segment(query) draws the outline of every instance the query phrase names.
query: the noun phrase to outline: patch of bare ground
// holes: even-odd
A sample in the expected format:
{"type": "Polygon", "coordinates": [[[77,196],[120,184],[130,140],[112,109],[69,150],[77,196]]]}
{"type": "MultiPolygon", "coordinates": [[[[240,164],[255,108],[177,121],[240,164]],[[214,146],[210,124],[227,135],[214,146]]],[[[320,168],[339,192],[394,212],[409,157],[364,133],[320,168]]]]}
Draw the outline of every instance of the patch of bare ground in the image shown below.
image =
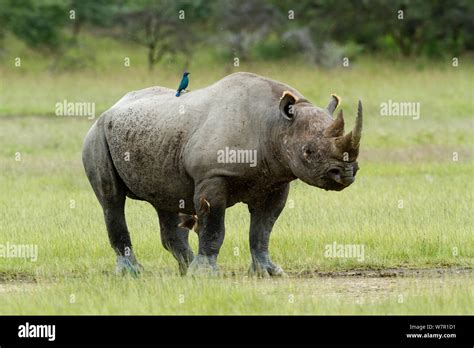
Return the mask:
{"type": "Polygon", "coordinates": [[[291,276],[300,277],[325,277],[338,278],[345,277],[375,278],[396,277],[417,277],[422,276],[431,277],[442,276],[447,274],[454,275],[474,275],[474,268],[454,267],[452,268],[421,268],[417,269],[413,268],[401,268],[379,269],[366,269],[342,271],[334,271],[330,272],[305,270],[297,273],[291,274],[291,276]]]}
{"type": "Polygon", "coordinates": [[[0,281],[0,295],[6,293],[10,292],[14,292],[33,291],[37,287],[37,283],[35,281],[29,280],[15,280],[13,281],[0,281]]]}
{"type": "Polygon", "coordinates": [[[360,305],[365,304],[374,304],[385,300],[394,299],[399,301],[408,295],[412,296],[415,288],[421,293],[427,291],[431,292],[442,291],[447,285],[472,279],[474,274],[473,269],[465,268],[437,268],[435,269],[395,269],[373,270],[359,270],[328,272],[314,272],[300,273],[293,279],[304,284],[310,284],[311,296],[315,298],[325,298],[333,300],[346,300],[360,305]]]}

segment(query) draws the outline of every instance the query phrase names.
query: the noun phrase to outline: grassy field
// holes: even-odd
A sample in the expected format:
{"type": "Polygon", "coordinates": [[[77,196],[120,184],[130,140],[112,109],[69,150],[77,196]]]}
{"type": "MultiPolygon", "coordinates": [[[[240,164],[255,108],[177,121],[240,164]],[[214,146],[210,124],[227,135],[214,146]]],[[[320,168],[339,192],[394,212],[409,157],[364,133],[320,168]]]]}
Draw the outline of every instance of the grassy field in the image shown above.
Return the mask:
{"type": "MultiPolygon", "coordinates": [[[[245,205],[236,205],[226,215],[227,234],[218,262],[226,276],[218,279],[190,279],[178,277],[175,259],[160,246],[157,216],[152,207],[143,202],[129,201],[125,210],[137,255],[146,270],[140,279],[118,278],[112,275],[115,258],[109,245],[100,207],[85,177],[80,159],[82,140],[93,121],[83,117],[59,117],[54,115],[55,104],[64,100],[95,102],[97,117],[128,91],[155,85],[175,87],[179,81],[179,64],[164,63],[151,75],[144,67],[143,52],[105,40],[96,53],[100,65],[73,72],[47,72],[47,63],[19,47],[17,53],[25,57],[20,68],[14,67],[12,59],[5,58],[0,66],[0,188],[0,244],[36,244],[39,253],[37,262],[15,258],[0,258],[0,314],[71,314],[75,313],[128,314],[369,314],[386,313],[407,314],[474,313],[473,273],[435,277],[365,278],[310,277],[310,273],[361,269],[474,267],[473,201],[472,197],[474,164],[473,91],[474,63],[470,57],[462,58],[459,68],[452,68],[449,62],[395,62],[367,57],[354,62],[350,68],[323,70],[297,62],[243,63],[238,68],[210,61],[206,56],[198,57],[191,66],[191,90],[206,86],[233,71],[250,71],[283,81],[295,87],[317,105],[325,106],[332,91],[341,96],[348,127],[352,126],[358,97],[364,102],[365,122],[359,162],[361,169],[354,185],[341,192],[326,192],[297,181],[293,183],[288,205],[275,226],[271,242],[272,258],[290,274],[286,279],[250,279],[245,275],[251,260],[247,244],[249,217],[245,205]],[[388,101],[420,102],[421,118],[380,116],[380,103],[388,101]],[[359,244],[364,246],[364,260],[324,257],[325,246],[334,242],[341,244],[359,244]],[[125,55],[131,58],[131,68],[122,67],[125,55]]],[[[195,250],[198,240],[193,233],[191,242],[195,250]]]]}

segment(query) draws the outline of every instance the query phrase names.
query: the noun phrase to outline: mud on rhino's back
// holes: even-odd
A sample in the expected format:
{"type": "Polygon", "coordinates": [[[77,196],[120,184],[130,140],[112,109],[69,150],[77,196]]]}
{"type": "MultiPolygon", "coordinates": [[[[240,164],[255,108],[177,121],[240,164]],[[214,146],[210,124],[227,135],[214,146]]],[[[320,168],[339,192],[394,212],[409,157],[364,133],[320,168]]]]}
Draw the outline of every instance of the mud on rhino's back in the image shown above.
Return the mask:
{"type": "Polygon", "coordinates": [[[153,88],[141,91],[133,92],[126,96],[103,115],[105,132],[110,153],[117,172],[133,195],[141,199],[148,201],[157,207],[173,211],[185,211],[192,208],[192,198],[194,187],[192,179],[187,175],[182,162],[182,153],[191,132],[179,112],[179,108],[170,106],[170,100],[174,102],[174,91],[166,89],[161,91],[153,88]],[[168,105],[166,109],[159,109],[162,104],[168,105]]]}

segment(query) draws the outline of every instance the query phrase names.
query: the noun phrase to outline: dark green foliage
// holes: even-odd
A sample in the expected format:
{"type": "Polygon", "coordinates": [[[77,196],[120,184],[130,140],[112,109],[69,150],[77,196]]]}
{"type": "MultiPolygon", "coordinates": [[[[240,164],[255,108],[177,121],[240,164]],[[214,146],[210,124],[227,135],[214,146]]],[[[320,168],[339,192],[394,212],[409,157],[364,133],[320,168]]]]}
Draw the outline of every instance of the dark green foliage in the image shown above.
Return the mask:
{"type": "Polygon", "coordinates": [[[117,12],[120,8],[122,3],[121,1],[101,0],[70,0],[68,7],[69,10],[75,11],[75,19],[71,21],[72,25],[73,41],[77,41],[77,38],[82,28],[85,24],[89,24],[100,27],[108,27],[113,25],[115,16],[117,12]]]}
{"type": "Polygon", "coordinates": [[[354,42],[363,45],[367,50],[374,51],[395,50],[405,56],[418,55],[434,56],[447,54],[454,55],[466,50],[472,50],[474,42],[474,2],[469,0],[451,1],[434,0],[430,1],[418,0],[326,0],[296,1],[271,1],[283,11],[290,9],[295,10],[295,21],[292,26],[306,25],[310,30],[315,42],[334,40],[341,43],[354,42]],[[403,11],[403,19],[399,18],[399,11],[403,11]]]}
{"type": "Polygon", "coordinates": [[[10,32],[26,43],[29,47],[50,52],[57,52],[76,44],[82,27],[100,28],[100,33],[105,33],[118,39],[130,40],[147,47],[150,68],[165,57],[175,59],[177,55],[184,57],[187,65],[198,43],[213,47],[223,56],[244,59],[278,59],[294,55],[299,55],[314,63],[331,65],[330,61],[338,61],[342,52],[347,57],[362,52],[379,52],[391,55],[438,57],[443,56],[455,56],[474,49],[474,0],[445,1],[437,0],[244,0],[214,1],[192,0],[0,0],[0,49],[5,33],[10,32]],[[184,11],[186,18],[182,21],[178,17],[179,11],[184,11]],[[328,48],[337,47],[337,52],[329,55],[328,48]],[[75,11],[75,20],[69,18],[71,9],[75,11]],[[289,18],[289,10],[294,14],[294,19],[289,18]],[[403,10],[403,20],[398,17],[403,10]]]}
{"type": "Polygon", "coordinates": [[[60,47],[62,42],[61,29],[66,22],[67,16],[64,6],[61,2],[47,1],[43,2],[39,1],[25,0],[3,0],[0,4],[0,19],[4,31],[10,31],[32,48],[48,49],[52,51],[56,50],[60,47]]]}

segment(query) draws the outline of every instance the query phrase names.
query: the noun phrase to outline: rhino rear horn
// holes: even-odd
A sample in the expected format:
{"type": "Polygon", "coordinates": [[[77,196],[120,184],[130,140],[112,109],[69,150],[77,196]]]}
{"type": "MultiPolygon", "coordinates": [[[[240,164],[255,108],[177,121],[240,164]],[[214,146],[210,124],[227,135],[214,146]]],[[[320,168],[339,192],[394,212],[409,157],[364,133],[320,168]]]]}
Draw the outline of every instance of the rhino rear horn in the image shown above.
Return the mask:
{"type": "Polygon", "coordinates": [[[324,132],[324,136],[329,138],[342,136],[344,133],[344,121],[343,114],[342,110],[340,110],[336,118],[331,124],[328,128],[326,128],[324,132]]]}

